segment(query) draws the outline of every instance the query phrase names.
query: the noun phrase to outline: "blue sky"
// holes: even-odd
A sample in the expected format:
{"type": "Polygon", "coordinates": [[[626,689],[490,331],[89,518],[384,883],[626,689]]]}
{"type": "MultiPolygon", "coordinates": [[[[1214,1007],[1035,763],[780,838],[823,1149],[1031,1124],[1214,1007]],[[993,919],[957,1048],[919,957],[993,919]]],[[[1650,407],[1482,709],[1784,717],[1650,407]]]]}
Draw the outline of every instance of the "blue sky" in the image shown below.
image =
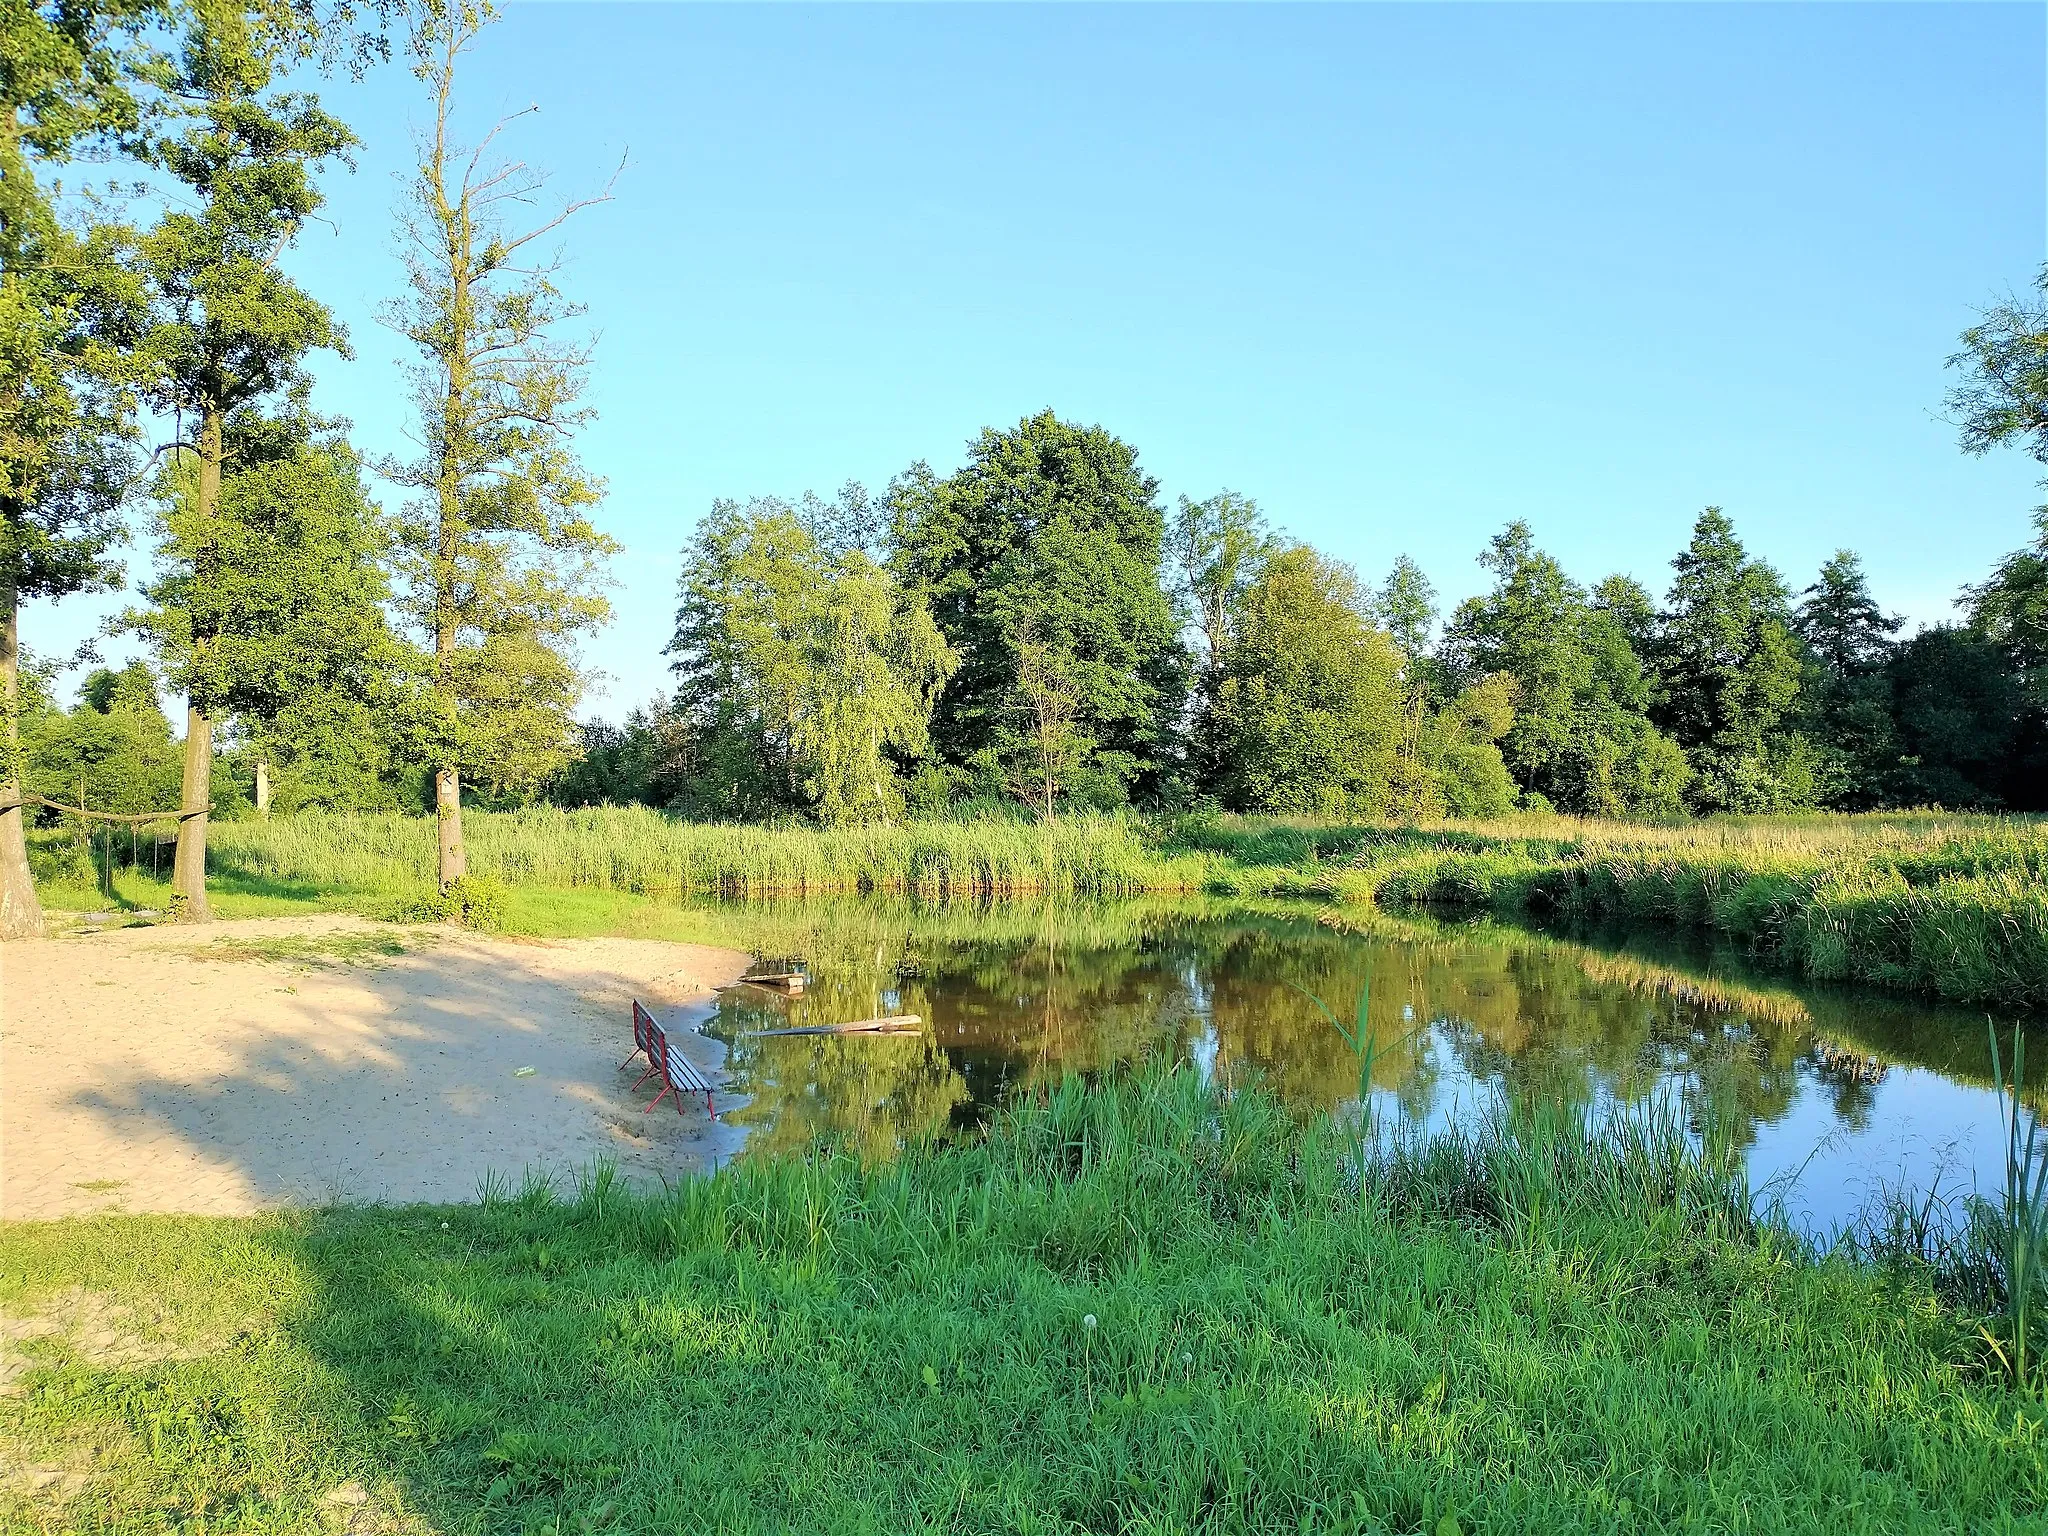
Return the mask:
{"type": "MultiPolygon", "coordinates": [[[[1044,408],[1118,432],[1172,497],[1239,489],[1286,529],[1379,577],[1401,551],[1421,561],[1449,605],[1482,585],[1473,556],[1515,516],[1586,581],[1622,569],[1658,588],[1701,505],[1725,505],[1747,541],[1799,586],[1837,545],[1862,550],[1881,601],[1925,623],[1947,617],[1955,590],[2025,539],[2037,467],[2018,454],[1965,460],[1940,413],[1947,357],[1975,309],[2029,280],[2048,249],[2044,9],[2038,5],[801,6],[516,4],[473,59],[463,88],[473,127],[534,101],[509,142],[571,194],[600,186],[626,154],[615,197],[567,229],[568,279],[598,337],[586,460],[611,483],[602,522],[623,544],[615,622],[587,651],[613,680],[591,711],[616,716],[660,687],[679,548],[712,497],[882,483],[918,457],[949,471],[977,430],[1044,408]]],[[[368,452],[404,447],[400,346],[374,315],[399,282],[389,224],[421,99],[396,66],[326,94],[365,139],[357,173],[329,178],[331,227],[308,231],[294,267],[351,325],[357,359],[318,361],[321,404],[351,417],[368,452]]],[[[114,603],[76,600],[26,614],[26,642],[48,655],[82,640],[114,603]]]]}

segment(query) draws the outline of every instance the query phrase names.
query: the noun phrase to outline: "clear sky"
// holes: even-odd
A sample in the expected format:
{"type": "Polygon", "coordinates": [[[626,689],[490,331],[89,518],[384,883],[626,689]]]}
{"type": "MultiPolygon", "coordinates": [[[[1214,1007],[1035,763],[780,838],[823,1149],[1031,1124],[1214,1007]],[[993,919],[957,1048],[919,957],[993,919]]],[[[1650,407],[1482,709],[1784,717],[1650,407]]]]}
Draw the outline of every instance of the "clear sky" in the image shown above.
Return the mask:
{"type": "MultiPolygon", "coordinates": [[[[1521,516],[1582,580],[1628,570],[1659,590],[1700,506],[1725,505],[1748,543],[1801,586],[1837,545],[1861,550],[1881,601],[1923,623],[1948,617],[1955,590],[2026,539],[2038,468],[2019,454],[1969,461],[1941,416],[1945,361],[1975,309],[2030,280],[2048,249],[2048,12],[2036,5],[835,6],[516,4],[474,58],[463,87],[472,125],[536,102],[509,142],[571,194],[600,186],[625,154],[615,198],[567,229],[568,279],[598,337],[586,460],[611,483],[601,521],[622,543],[616,620],[587,653],[613,680],[591,709],[614,717],[661,686],[679,548],[713,497],[882,484],[916,458],[949,471],[977,429],[1045,408],[1122,434],[1171,498],[1231,488],[1255,497],[1276,523],[1378,577],[1405,550],[1453,602],[1483,584],[1473,556],[1505,521],[1521,516]]],[[[331,227],[307,232],[295,269],[351,325],[356,361],[318,360],[321,405],[352,417],[366,452],[404,448],[400,346],[374,315],[399,282],[389,225],[421,100],[411,76],[396,66],[326,94],[365,139],[357,173],[329,177],[331,227]]],[[[113,603],[76,600],[26,614],[26,642],[47,654],[70,649],[113,603]]]]}

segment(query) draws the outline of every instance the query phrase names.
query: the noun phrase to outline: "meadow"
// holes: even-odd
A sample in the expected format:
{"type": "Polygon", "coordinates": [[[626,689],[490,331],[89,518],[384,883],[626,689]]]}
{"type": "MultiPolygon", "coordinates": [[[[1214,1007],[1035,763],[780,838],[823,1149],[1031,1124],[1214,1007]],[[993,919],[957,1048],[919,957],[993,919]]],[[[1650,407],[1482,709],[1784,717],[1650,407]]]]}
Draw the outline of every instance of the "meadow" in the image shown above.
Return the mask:
{"type": "MultiPolygon", "coordinates": [[[[1650,928],[1701,931],[1739,946],[1761,961],[1816,980],[1851,980],[1973,1004],[2036,1008],[2048,1002],[2048,827],[2041,820],[1915,812],[1710,820],[1666,826],[1530,815],[1492,822],[1354,825],[1212,816],[1151,820],[1105,816],[922,822],[833,829],[692,824],[644,808],[534,809],[467,817],[472,876],[507,890],[594,890],[748,898],[877,891],[933,898],[1095,897],[1206,891],[1225,897],[1302,897],[1356,907],[1483,910],[1514,918],[1623,920],[1650,928]]],[[[435,825],[425,817],[307,815],[216,824],[209,863],[230,916],[338,905],[375,912],[428,896],[435,825]]],[[[54,906],[158,905],[168,892],[128,868],[97,890],[82,847],[62,832],[39,834],[37,856],[54,906]]],[[[111,845],[117,866],[134,856],[118,837],[111,845]]]]}
{"type": "Polygon", "coordinates": [[[1337,1126],[1299,1126],[1257,1088],[1224,1095],[1189,1072],[1153,1071],[1091,1089],[1072,1080],[1015,1105],[976,1141],[872,1166],[834,1153],[740,1163],[661,1193],[626,1191],[597,1169],[572,1188],[497,1185],[474,1207],[310,1211],[246,1221],[119,1217],[0,1230],[0,1307],[52,1325],[14,1348],[0,1438],[44,1483],[0,1482],[0,1525],[24,1531],[486,1531],[1523,1532],[1800,1531],[1885,1532],[2036,1529],[2048,1488],[2042,1400],[2001,1367],[1991,1299],[1963,1268],[1881,1243],[1824,1255],[1752,1209],[1737,1176],[1654,1112],[1594,1135],[1572,1122],[1497,1120],[1426,1141],[1378,1144],[1361,1168],[1337,1126]],[[66,1318],[123,1316],[128,1354],[113,1358],[66,1318]]]}

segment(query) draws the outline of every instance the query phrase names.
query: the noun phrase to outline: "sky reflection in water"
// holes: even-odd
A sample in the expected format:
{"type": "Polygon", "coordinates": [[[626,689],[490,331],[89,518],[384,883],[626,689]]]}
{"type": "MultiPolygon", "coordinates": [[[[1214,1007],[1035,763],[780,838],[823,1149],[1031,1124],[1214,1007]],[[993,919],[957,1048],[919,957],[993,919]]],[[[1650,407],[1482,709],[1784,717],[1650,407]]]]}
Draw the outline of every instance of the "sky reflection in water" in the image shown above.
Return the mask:
{"type": "MultiPolygon", "coordinates": [[[[1344,932],[1315,910],[1246,911],[1209,904],[935,906],[848,900],[727,912],[757,949],[808,956],[814,979],[804,998],[783,1002],[750,990],[728,995],[708,1028],[733,1045],[730,1067],[753,1101],[733,1117],[751,1128],[750,1155],[771,1155],[828,1139],[872,1157],[968,1127],[1008,1091],[1166,1053],[1210,1072],[1253,1068],[1299,1113],[1323,1112],[1356,1099],[1356,1063],[1300,986],[1348,1019],[1370,972],[1373,1028],[1388,1047],[1375,1068],[1376,1110],[1408,1126],[1437,1126],[1481,1113],[1503,1098],[1604,1108],[1668,1096],[1697,1131],[1711,1124],[1746,1152],[1753,1184],[1776,1180],[1794,1217],[1823,1230],[1852,1218],[1881,1184],[1997,1187],[1997,1140],[1984,1015],[1868,992],[1802,985],[1678,943],[1620,934],[1547,935],[1505,925],[1371,919],[1366,931],[1344,932]],[[924,1036],[749,1039],[748,1030],[869,1017],[893,1011],[922,1015],[924,1036]]],[[[2035,1100],[2048,1063],[2047,1037],[2028,1052],[2035,1100]]]]}

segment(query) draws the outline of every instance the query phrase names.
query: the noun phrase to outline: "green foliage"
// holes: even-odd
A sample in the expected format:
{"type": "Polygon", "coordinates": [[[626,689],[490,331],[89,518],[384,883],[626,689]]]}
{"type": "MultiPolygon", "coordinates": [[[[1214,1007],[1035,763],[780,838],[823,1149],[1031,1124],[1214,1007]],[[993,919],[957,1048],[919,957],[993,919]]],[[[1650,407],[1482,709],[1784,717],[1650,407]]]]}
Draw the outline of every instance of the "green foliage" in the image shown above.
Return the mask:
{"type": "Polygon", "coordinates": [[[212,713],[238,716],[252,744],[278,764],[285,810],[305,805],[366,809],[393,802],[383,777],[391,771],[398,727],[412,711],[409,687],[420,661],[386,624],[386,529],[363,485],[359,459],[345,443],[270,428],[224,479],[211,513],[202,510],[196,492],[198,467],[189,454],[171,466],[157,504],[157,577],[141,589],[150,606],[130,613],[126,622],[150,641],[175,681],[212,713]]]}
{"type": "Polygon", "coordinates": [[[903,810],[899,766],[918,762],[929,750],[927,728],[939,689],[958,664],[918,592],[904,590],[860,549],[833,550],[785,503],[761,498],[748,504],[717,501],[686,550],[675,635],[669,647],[679,678],[679,760],[663,767],[685,805],[741,816],[779,809],[801,810],[831,824],[891,819],[903,810]]]}
{"type": "Polygon", "coordinates": [[[387,911],[384,915],[397,922],[442,922],[486,932],[494,932],[504,927],[506,892],[501,882],[485,877],[465,874],[427,895],[402,901],[387,911]]]}
{"type": "Polygon", "coordinates": [[[1659,684],[1650,717],[1684,748],[1695,773],[1687,797],[1697,810],[1750,813],[1792,809],[1817,803],[1821,788],[1815,751],[1790,729],[1803,666],[1784,582],[1770,566],[1747,555],[1727,515],[1717,506],[1702,511],[1687,549],[1673,560],[1674,575],[1654,654],[1659,684]]]}
{"type": "Polygon", "coordinates": [[[1241,628],[1219,690],[1219,711],[1229,744],[1223,798],[1233,809],[1300,814],[1384,815],[1392,800],[1397,758],[1406,728],[1401,653],[1367,616],[1368,599],[1351,571],[1301,544],[1268,557],[1244,598],[1241,628]]]}
{"type": "Polygon", "coordinates": [[[1254,501],[1228,490],[1197,503],[1182,495],[1177,512],[1168,526],[1165,544],[1165,584],[1196,640],[1193,701],[1187,732],[1185,771],[1192,783],[1205,791],[1214,790],[1226,771],[1227,751],[1219,711],[1222,680],[1241,632],[1245,599],[1265,560],[1279,547],[1254,501]]]}
{"type": "Polygon", "coordinates": [[[896,568],[906,585],[927,595],[934,620],[961,661],[940,697],[931,732],[944,760],[963,770],[982,753],[1006,764],[1033,757],[1027,722],[1034,713],[1021,696],[1019,661],[1025,634],[1071,660],[1071,677],[1079,692],[1074,727],[1089,743],[1085,766],[1099,778],[1149,793],[1168,769],[1173,730],[1186,689],[1185,658],[1171,604],[1159,581],[1165,525],[1155,481],[1139,468],[1135,450],[1103,429],[1061,422],[1048,410],[1005,432],[987,428],[970,448],[969,464],[942,482],[921,465],[892,483],[889,498],[895,520],[896,568]]]}
{"type": "Polygon", "coordinates": [[[1462,681],[1503,674],[1515,683],[1515,719],[1502,744],[1502,754],[1517,783],[1568,812],[1600,815],[1657,815],[1675,811],[1689,772],[1681,756],[1648,720],[1652,691],[1630,634],[1647,622],[1639,589],[1613,578],[1602,586],[1603,601],[1592,603],[1552,557],[1536,548],[1528,525],[1517,520],[1494,539],[1479,563],[1494,575],[1493,591],[1460,604],[1445,632],[1443,654],[1450,677],[1462,681]]]}
{"type": "Polygon", "coordinates": [[[27,789],[76,805],[82,791],[87,807],[131,814],[177,806],[182,758],[170,724],[160,706],[155,679],[146,665],[137,660],[118,672],[100,668],[86,677],[77,706],[65,713],[44,704],[25,713],[22,730],[27,789]]]}
{"type": "Polygon", "coordinates": [[[11,129],[0,137],[0,428],[0,599],[11,613],[14,597],[54,597],[107,585],[119,575],[105,557],[119,536],[118,507],[130,469],[131,412],[113,346],[118,330],[116,243],[105,229],[74,230],[58,217],[55,187],[74,154],[134,144],[144,118],[143,82],[153,65],[140,36],[161,19],[163,7],[145,0],[79,3],[10,4],[0,15],[0,103],[11,129]]]}
{"type": "Polygon", "coordinates": [[[1373,611],[1376,621],[1387,630],[1412,664],[1427,658],[1432,634],[1438,617],[1435,589],[1417,563],[1405,554],[1398,557],[1386,580],[1374,595],[1373,611]]]}
{"type": "Polygon", "coordinates": [[[2011,295],[1985,312],[1979,323],[1962,333],[1963,350],[1949,359],[1949,366],[1962,371],[1962,381],[1950,394],[1947,407],[1958,424],[1963,451],[1978,456],[1997,446],[2017,445],[2040,462],[2048,465],[2048,262],[2031,285],[2041,297],[2011,295]]]}
{"type": "Polygon", "coordinates": [[[546,785],[546,799],[553,804],[571,807],[652,803],[657,791],[667,733],[674,722],[668,700],[658,695],[649,706],[632,710],[620,727],[599,720],[580,725],[580,748],[574,760],[546,785]]]}
{"type": "Polygon", "coordinates": [[[1876,679],[1858,679],[1831,697],[1830,742],[1864,749],[1879,768],[1870,800],[1880,803],[1958,807],[2040,806],[2043,796],[2029,778],[2034,767],[2019,748],[2023,716],[2022,688],[2000,646],[1972,628],[1937,626],[1925,629],[1897,647],[1876,679]],[[1883,691],[1871,701],[1872,684],[1883,691]]]}
{"type": "MultiPolygon", "coordinates": [[[[355,136],[308,93],[274,89],[277,77],[308,58],[315,42],[310,23],[286,11],[249,13],[212,5],[191,12],[171,60],[170,90],[188,126],[155,146],[155,159],[184,192],[134,244],[134,260],[144,284],[147,315],[133,364],[146,396],[159,411],[191,418],[194,437],[188,445],[214,475],[226,460],[270,452],[271,425],[239,417],[268,399],[302,399],[310,383],[302,364],[308,353],[324,349],[348,355],[345,335],[327,309],[283,273],[281,256],[323,201],[314,177],[319,168],[353,148],[355,136]]],[[[200,489],[201,515],[211,515],[212,488],[200,489]]]]}
{"type": "Polygon", "coordinates": [[[1454,698],[1422,720],[1413,752],[1423,771],[1403,784],[1403,812],[1416,817],[1494,818],[1507,814],[1516,803],[1517,790],[1498,745],[1515,721],[1516,687],[1513,678],[1498,673],[1465,687],[1454,698]]]}
{"type": "MultiPolygon", "coordinates": [[[[1855,1533],[2025,1530],[2048,1491],[2033,1403],[1982,1367],[1982,1347],[1923,1272],[1819,1257],[1741,1209],[1742,1191],[1664,1115],[1596,1131],[1567,1119],[1494,1121],[1381,1151],[1359,1190],[1327,1131],[1295,1127],[1270,1097],[1161,1072],[1092,1089],[1072,1079],[1017,1105],[983,1140],[874,1166],[847,1155],[751,1159],[659,1192],[625,1191],[601,1169],[558,1191],[542,1179],[461,1207],[355,1207],[235,1222],[152,1218],[13,1225],[0,1238],[8,1311],[26,1315],[76,1292],[108,1295],[192,1347],[140,1370],[92,1362],[62,1335],[45,1342],[0,1417],[10,1444],[100,1448],[67,1520],[116,1534],[161,1529],[165,1508],[233,1508],[244,1524],[309,1524],[340,1485],[364,1490],[356,1522],[454,1529],[1430,1532],[1806,1532],[1823,1509],[1833,1530],[1855,1533]]],[[[35,1508],[10,1488],[0,1519],[35,1508]]]]}
{"type": "MultiPolygon", "coordinates": [[[[1901,753],[1895,736],[1904,719],[1896,716],[1887,666],[1894,659],[1894,637],[1904,620],[1884,614],[1870,594],[1858,555],[1844,548],[1825,562],[1815,583],[1803,590],[1794,618],[1794,630],[1808,650],[1809,674],[1802,686],[1801,727],[1815,745],[1822,767],[1826,803],[1842,808],[1865,808],[1886,802],[1894,787],[1888,775],[1901,753]]],[[[1951,805],[1972,803],[1952,796],[1931,796],[1951,805]]]]}
{"type": "MultiPolygon", "coordinates": [[[[581,402],[589,353],[559,333],[583,312],[558,287],[561,260],[536,246],[589,201],[568,203],[553,217],[531,213],[546,197],[546,179],[522,164],[495,165],[485,151],[456,144],[452,116],[458,62],[496,15],[491,5],[421,4],[405,12],[404,50],[434,103],[434,127],[423,137],[400,232],[409,290],[384,316],[418,352],[411,372],[418,457],[382,463],[379,472],[416,492],[404,509],[400,544],[404,610],[433,654],[424,754],[440,774],[475,780],[491,794],[531,791],[567,765],[574,751],[574,713],[585,683],[572,650],[577,638],[609,619],[604,563],[618,548],[591,520],[604,486],[577,461],[573,442],[592,414],[581,402]]],[[[460,825],[459,780],[448,778],[442,811],[460,825]]],[[[461,872],[443,861],[442,883],[461,872]]]]}

